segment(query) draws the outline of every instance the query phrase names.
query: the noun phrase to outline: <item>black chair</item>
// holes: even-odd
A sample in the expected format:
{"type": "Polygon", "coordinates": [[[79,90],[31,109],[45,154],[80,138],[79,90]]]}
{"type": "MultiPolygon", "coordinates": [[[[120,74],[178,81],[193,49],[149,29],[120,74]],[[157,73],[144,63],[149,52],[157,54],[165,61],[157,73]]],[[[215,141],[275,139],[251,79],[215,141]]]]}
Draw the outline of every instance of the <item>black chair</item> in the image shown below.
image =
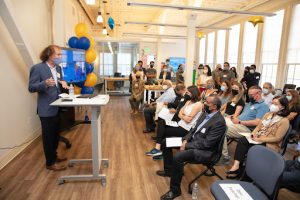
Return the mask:
{"type": "Polygon", "coordinates": [[[292,140],[288,142],[290,143],[288,144],[295,144],[297,143],[299,138],[297,137],[297,133],[299,137],[300,131],[300,114],[298,114],[296,118],[296,119],[293,124],[290,125],[292,125],[292,129],[290,138],[288,138],[292,140]]]}
{"type": "MultiPolygon", "coordinates": [[[[124,86],[124,81],[115,81],[114,83],[114,87],[119,89],[124,86]]],[[[114,75],[114,77],[122,77],[121,73],[119,72],[115,72],[114,75]]]]}
{"type": "Polygon", "coordinates": [[[223,135],[218,146],[217,152],[216,153],[213,157],[209,163],[205,163],[201,162],[202,163],[196,162],[188,162],[184,164],[201,164],[207,167],[206,168],[205,170],[204,170],[199,174],[192,180],[190,181],[188,186],[188,190],[191,195],[192,191],[192,184],[203,175],[208,176],[216,176],[220,179],[223,180],[223,179],[216,171],[214,167],[219,161],[222,155],[222,152],[224,140],[226,136],[226,130],[223,135]]]}
{"type": "Polygon", "coordinates": [[[100,94],[104,84],[104,82],[100,83],[99,83],[94,86],[98,94],[100,94]]]}
{"type": "Polygon", "coordinates": [[[292,128],[290,125],[289,128],[282,141],[281,146],[281,151],[282,149],[281,155],[283,156],[285,154],[287,146],[289,142],[289,140],[292,134],[292,128]]]}
{"type": "Polygon", "coordinates": [[[292,84],[285,84],[283,90],[283,94],[286,94],[286,90],[291,89],[295,89],[296,87],[296,85],[292,84]]]}
{"type": "Polygon", "coordinates": [[[278,194],[279,186],[280,181],[285,167],[285,163],[283,158],[281,155],[266,147],[261,145],[255,145],[249,149],[247,156],[246,168],[242,178],[246,177],[246,176],[252,180],[252,182],[239,181],[235,180],[226,180],[216,181],[212,184],[211,188],[211,192],[215,199],[230,200],[220,185],[223,184],[236,184],[241,186],[248,194],[253,199],[257,199],[261,200],[268,199],[276,199],[278,194]]]}

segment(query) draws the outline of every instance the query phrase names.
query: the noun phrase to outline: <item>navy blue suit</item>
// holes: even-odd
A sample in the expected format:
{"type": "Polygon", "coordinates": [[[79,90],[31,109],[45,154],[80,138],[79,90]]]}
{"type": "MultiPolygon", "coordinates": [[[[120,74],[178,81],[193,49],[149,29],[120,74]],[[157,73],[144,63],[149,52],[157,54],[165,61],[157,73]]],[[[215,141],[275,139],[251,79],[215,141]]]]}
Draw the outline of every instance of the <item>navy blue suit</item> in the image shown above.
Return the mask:
{"type": "MultiPolygon", "coordinates": [[[[59,108],[55,106],[50,106],[51,103],[58,99],[58,94],[59,96],[61,90],[60,83],[57,83],[57,86],[52,86],[48,87],[45,82],[45,80],[50,78],[50,77],[54,78],[49,67],[46,62],[45,62],[34,65],[30,70],[29,85],[29,91],[32,93],[38,92],[37,111],[40,118],[42,127],[42,136],[44,152],[46,159],[46,165],[49,166],[54,165],[57,157],[57,153],[56,151],[58,146],[59,138],[59,108]]],[[[56,65],[57,77],[57,81],[62,80],[62,72],[60,67],[56,65]]]]}

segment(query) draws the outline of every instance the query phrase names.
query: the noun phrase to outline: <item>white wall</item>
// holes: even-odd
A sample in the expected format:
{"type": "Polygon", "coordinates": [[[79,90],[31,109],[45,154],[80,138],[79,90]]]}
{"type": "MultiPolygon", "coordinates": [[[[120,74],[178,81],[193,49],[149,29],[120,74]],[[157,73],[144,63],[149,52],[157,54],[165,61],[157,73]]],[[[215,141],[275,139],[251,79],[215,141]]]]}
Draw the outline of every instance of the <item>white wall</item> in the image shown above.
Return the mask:
{"type": "MultiPolygon", "coordinates": [[[[1,148],[17,146],[33,139],[38,136],[41,132],[39,119],[36,113],[36,94],[32,94],[28,92],[28,81],[30,66],[26,66],[14,42],[11,37],[3,20],[5,19],[0,18],[0,30],[1,34],[0,41],[0,58],[1,62],[0,85],[1,97],[0,108],[0,169],[4,166],[29,144],[29,143],[13,149],[1,150],[1,148]]],[[[56,35],[51,27],[51,6],[48,0],[28,0],[24,1],[16,0],[10,0],[10,3],[16,25],[18,26],[22,36],[28,43],[33,51],[32,53],[38,57],[43,48],[52,43],[52,37],[56,35]]],[[[79,22],[88,22],[87,18],[78,4],[76,4],[77,1],[69,0],[65,2],[65,9],[64,16],[69,22],[62,20],[66,26],[64,38],[65,42],[71,35],[74,35],[74,26],[79,22]]]]}
{"type": "Polygon", "coordinates": [[[161,51],[161,56],[163,63],[167,58],[172,57],[186,57],[186,45],[185,40],[183,41],[179,40],[175,43],[166,43],[162,42],[161,51]]]}

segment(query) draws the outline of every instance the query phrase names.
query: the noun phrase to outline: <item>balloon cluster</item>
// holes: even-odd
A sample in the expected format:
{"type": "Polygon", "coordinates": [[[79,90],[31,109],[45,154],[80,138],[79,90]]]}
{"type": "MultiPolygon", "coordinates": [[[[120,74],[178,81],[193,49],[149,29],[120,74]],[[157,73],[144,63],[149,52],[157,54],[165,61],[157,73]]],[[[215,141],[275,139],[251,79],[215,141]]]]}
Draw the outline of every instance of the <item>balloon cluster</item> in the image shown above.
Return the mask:
{"type": "Polygon", "coordinates": [[[86,74],[86,80],[83,82],[75,83],[74,89],[74,93],[77,94],[93,94],[94,90],[94,86],[96,85],[97,81],[97,77],[95,73],[93,73],[94,67],[93,61],[94,62],[96,58],[96,53],[94,49],[95,42],[93,38],[89,35],[88,34],[88,28],[86,24],[82,23],[78,23],[75,27],[75,32],[76,36],[71,36],[73,37],[69,38],[68,43],[69,47],[73,48],[86,50],[86,60],[85,64],[86,74]]]}

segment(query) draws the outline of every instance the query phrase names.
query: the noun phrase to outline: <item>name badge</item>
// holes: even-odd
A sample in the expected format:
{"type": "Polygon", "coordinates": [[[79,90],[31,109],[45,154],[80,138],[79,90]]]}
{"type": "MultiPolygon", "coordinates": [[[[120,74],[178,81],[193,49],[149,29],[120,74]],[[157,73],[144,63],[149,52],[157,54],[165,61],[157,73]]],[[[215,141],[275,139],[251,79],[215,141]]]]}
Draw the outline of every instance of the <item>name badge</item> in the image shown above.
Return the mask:
{"type": "Polygon", "coordinates": [[[259,79],[259,76],[256,76],[256,79],[259,79]]]}
{"type": "Polygon", "coordinates": [[[59,73],[57,73],[57,78],[61,79],[59,78],[61,78],[59,73]]]}
{"type": "Polygon", "coordinates": [[[224,78],[228,77],[226,76],[228,75],[223,75],[224,78]]]}
{"type": "Polygon", "coordinates": [[[234,107],[236,106],[236,105],[233,101],[230,105],[234,107]]]}
{"type": "Polygon", "coordinates": [[[201,130],[201,134],[202,132],[204,134],[206,130],[206,128],[202,128],[201,130]]]}
{"type": "Polygon", "coordinates": [[[253,106],[252,105],[250,109],[253,110],[256,108],[253,106]]]}

